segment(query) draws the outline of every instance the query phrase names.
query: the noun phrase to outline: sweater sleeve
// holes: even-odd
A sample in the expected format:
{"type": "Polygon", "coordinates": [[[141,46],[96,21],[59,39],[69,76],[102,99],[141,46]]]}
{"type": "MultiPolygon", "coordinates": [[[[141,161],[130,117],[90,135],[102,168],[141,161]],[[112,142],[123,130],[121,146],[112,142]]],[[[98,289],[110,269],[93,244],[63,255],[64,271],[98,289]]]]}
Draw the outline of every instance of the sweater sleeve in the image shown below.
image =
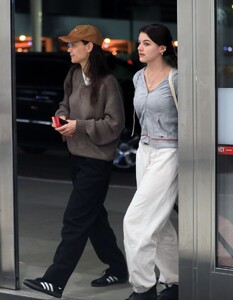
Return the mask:
{"type": "Polygon", "coordinates": [[[58,116],[64,116],[67,118],[69,118],[70,112],[69,101],[69,97],[72,91],[72,78],[74,70],[74,67],[71,67],[64,81],[64,96],[63,101],[59,103],[59,108],[56,112],[55,115],[58,116]]]}
{"type": "Polygon", "coordinates": [[[125,118],[122,94],[120,87],[116,79],[111,75],[105,78],[100,88],[100,92],[98,102],[103,103],[103,115],[100,119],[77,120],[77,135],[81,135],[86,134],[94,144],[99,145],[105,145],[110,143],[118,139],[124,127],[125,118]]]}

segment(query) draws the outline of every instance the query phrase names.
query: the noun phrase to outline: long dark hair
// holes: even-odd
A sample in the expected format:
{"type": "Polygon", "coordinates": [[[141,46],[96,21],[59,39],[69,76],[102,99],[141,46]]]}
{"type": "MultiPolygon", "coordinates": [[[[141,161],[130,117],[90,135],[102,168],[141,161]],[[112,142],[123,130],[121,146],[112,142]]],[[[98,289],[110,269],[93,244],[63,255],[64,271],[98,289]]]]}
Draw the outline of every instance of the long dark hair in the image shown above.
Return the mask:
{"type": "Polygon", "coordinates": [[[167,27],[161,24],[152,24],[142,27],[139,31],[139,33],[143,32],[147,34],[151,40],[160,46],[162,45],[166,46],[166,50],[163,54],[163,58],[165,59],[168,64],[175,68],[177,68],[177,56],[173,45],[172,42],[173,39],[170,31],[167,27]]]}
{"type": "MultiPolygon", "coordinates": [[[[111,73],[108,67],[106,60],[106,56],[104,52],[101,47],[101,46],[94,44],[93,43],[93,48],[91,52],[90,53],[88,62],[85,72],[86,70],[86,75],[87,75],[91,82],[91,89],[92,87],[91,96],[91,103],[93,104],[97,102],[98,101],[99,89],[103,78],[110,74],[111,73]]],[[[85,44],[89,43],[86,41],[81,41],[85,44]]]]}

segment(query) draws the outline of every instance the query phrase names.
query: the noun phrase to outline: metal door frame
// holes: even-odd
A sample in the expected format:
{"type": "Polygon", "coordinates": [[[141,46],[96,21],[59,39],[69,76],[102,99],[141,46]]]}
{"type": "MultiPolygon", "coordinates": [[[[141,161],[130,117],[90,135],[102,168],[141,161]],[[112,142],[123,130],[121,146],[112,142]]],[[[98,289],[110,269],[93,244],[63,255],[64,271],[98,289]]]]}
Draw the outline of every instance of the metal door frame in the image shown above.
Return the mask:
{"type": "Polygon", "coordinates": [[[16,141],[15,109],[14,66],[14,0],[0,0],[0,17],[1,21],[0,32],[1,39],[0,56],[0,106],[0,157],[1,155],[0,168],[0,286],[4,288],[15,289],[19,289],[19,270],[18,247],[18,232],[16,195],[17,189],[16,153],[15,149],[16,141]]]}
{"type": "Polygon", "coordinates": [[[179,179],[179,231],[180,253],[180,300],[215,300],[223,298],[223,288],[225,300],[232,300],[233,289],[232,280],[233,271],[231,270],[217,268],[216,263],[216,170],[215,162],[216,156],[216,110],[215,55],[215,0],[178,0],[178,33],[179,51],[178,55],[179,69],[179,151],[180,158],[179,179]]]}

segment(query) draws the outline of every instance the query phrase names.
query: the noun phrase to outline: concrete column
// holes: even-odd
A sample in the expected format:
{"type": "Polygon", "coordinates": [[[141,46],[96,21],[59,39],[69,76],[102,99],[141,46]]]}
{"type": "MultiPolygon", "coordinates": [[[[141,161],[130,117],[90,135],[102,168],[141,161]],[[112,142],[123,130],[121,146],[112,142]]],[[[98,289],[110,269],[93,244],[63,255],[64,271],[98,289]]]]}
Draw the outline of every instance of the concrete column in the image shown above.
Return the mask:
{"type": "Polygon", "coordinates": [[[32,34],[32,42],[33,40],[32,50],[37,52],[41,52],[42,50],[42,45],[41,41],[42,33],[42,19],[43,15],[42,10],[42,0],[30,0],[30,14],[31,18],[32,34]]]}

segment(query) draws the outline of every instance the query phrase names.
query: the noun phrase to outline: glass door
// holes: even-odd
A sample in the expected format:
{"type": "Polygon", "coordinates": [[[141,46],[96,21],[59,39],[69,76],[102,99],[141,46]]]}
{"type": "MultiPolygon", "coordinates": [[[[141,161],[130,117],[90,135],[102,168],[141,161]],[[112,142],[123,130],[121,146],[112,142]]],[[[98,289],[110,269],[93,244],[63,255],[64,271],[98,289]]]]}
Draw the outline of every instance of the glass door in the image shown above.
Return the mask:
{"type": "Polygon", "coordinates": [[[233,23],[233,2],[229,0],[189,0],[185,1],[177,0],[178,5],[179,77],[179,153],[180,157],[179,172],[179,231],[180,253],[180,291],[179,300],[222,300],[233,300],[233,176],[233,23]]]}
{"type": "Polygon", "coordinates": [[[233,268],[233,2],[228,0],[217,0],[216,3],[216,87],[217,109],[217,165],[217,237],[216,266],[222,268],[233,268]]]}

